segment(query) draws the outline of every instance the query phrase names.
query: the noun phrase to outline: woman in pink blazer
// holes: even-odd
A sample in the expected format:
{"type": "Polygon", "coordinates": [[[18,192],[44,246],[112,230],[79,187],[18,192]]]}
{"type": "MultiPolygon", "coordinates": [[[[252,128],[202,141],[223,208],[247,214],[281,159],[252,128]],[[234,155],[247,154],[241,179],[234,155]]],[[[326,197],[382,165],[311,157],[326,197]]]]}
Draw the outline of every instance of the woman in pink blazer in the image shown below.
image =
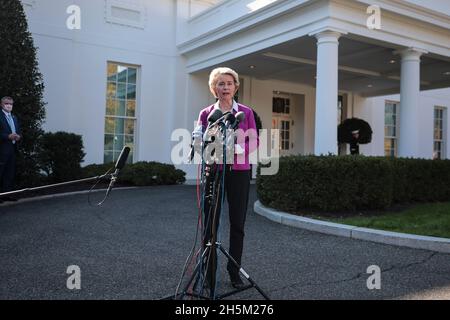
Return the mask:
{"type": "MultiPolygon", "coordinates": [[[[233,164],[225,164],[225,192],[229,207],[230,237],[229,253],[240,266],[243,250],[244,228],[248,203],[251,174],[251,168],[249,158],[249,154],[257,148],[258,142],[255,120],[252,109],[244,105],[236,103],[233,98],[240,86],[238,74],[233,70],[229,68],[217,68],[212,71],[209,78],[209,85],[211,93],[218,99],[216,103],[201,110],[199,116],[198,120],[201,124],[204,132],[208,125],[208,116],[215,109],[220,109],[223,113],[230,112],[234,115],[238,112],[243,112],[245,115],[245,119],[239,123],[239,127],[236,131],[237,139],[233,164]]],[[[245,285],[239,275],[239,269],[230,261],[228,261],[227,268],[233,288],[241,288],[245,285]]],[[[205,213],[209,212],[209,208],[210,204],[205,203],[205,213]]],[[[205,239],[210,235],[211,230],[207,230],[205,239]]],[[[207,271],[211,273],[212,269],[207,271]]]]}

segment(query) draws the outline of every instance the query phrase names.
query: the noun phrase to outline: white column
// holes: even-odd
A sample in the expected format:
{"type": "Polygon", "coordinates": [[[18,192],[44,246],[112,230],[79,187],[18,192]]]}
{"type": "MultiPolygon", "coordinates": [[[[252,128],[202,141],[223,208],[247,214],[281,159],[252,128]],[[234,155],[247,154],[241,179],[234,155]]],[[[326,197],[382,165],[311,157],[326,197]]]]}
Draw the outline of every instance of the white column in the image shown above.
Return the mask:
{"type": "Polygon", "coordinates": [[[411,48],[403,50],[397,52],[401,54],[402,59],[401,66],[401,80],[400,99],[399,122],[398,145],[398,157],[419,157],[419,142],[420,114],[419,110],[420,86],[420,56],[426,52],[422,50],[411,48]]]}
{"type": "Polygon", "coordinates": [[[327,30],[313,35],[318,39],[317,43],[316,100],[315,125],[315,134],[314,155],[329,154],[337,154],[338,150],[337,141],[337,124],[338,76],[338,51],[340,32],[327,30]]]}

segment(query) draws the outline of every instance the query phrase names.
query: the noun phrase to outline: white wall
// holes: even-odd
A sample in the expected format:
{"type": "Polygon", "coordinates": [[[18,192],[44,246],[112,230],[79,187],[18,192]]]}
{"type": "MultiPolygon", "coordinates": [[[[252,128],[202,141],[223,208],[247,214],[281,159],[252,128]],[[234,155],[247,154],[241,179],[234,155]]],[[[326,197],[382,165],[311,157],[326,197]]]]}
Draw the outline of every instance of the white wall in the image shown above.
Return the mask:
{"type": "Polygon", "coordinates": [[[434,109],[435,106],[445,107],[447,111],[447,116],[446,123],[444,126],[446,137],[446,158],[449,159],[450,158],[449,145],[450,140],[449,127],[450,123],[448,115],[450,108],[450,88],[446,88],[448,89],[443,89],[424,91],[421,94],[421,98],[420,102],[424,109],[423,118],[422,117],[424,124],[422,128],[424,133],[420,142],[422,147],[422,153],[430,157],[433,151],[434,109]]]}
{"type": "Polygon", "coordinates": [[[106,72],[107,62],[111,61],[140,66],[140,76],[138,97],[136,149],[135,160],[152,160],[169,162],[170,134],[173,125],[171,116],[173,108],[175,89],[174,80],[177,70],[176,65],[178,57],[175,45],[175,3],[170,0],[154,0],[150,1],[132,0],[120,2],[136,5],[143,18],[141,27],[106,22],[106,0],[69,0],[42,0],[33,2],[32,6],[25,6],[31,31],[37,47],[40,70],[44,77],[45,86],[44,99],[47,103],[47,117],[44,127],[48,132],[62,130],[82,134],[86,155],[84,164],[103,162],[104,127],[106,96],[106,72]],[[69,16],[66,12],[67,6],[77,4],[81,10],[81,30],[69,30],[66,26],[66,21],[69,16]]]}
{"type": "MultiPolygon", "coordinates": [[[[190,133],[194,128],[194,124],[198,119],[199,112],[204,108],[214,103],[215,100],[209,91],[208,86],[208,73],[200,73],[196,74],[186,74],[180,79],[179,86],[180,90],[184,88],[185,96],[177,94],[179,103],[176,106],[176,113],[175,128],[187,129],[190,133]]],[[[185,164],[176,166],[186,172],[186,179],[195,179],[197,176],[197,165],[193,164],[185,164]]],[[[172,146],[176,144],[176,142],[172,142],[172,146]]]]}
{"type": "Polygon", "coordinates": [[[272,99],[274,90],[294,94],[305,95],[305,103],[304,110],[295,110],[293,115],[295,123],[295,131],[299,134],[294,138],[296,139],[294,152],[298,153],[309,154],[314,152],[314,147],[315,90],[309,86],[280,81],[252,79],[245,84],[251,86],[251,96],[247,98],[249,105],[254,108],[263,121],[263,128],[271,129],[272,122],[272,99]],[[303,125],[299,124],[303,116],[303,125]]]}
{"type": "Polygon", "coordinates": [[[446,15],[450,16],[450,5],[448,0],[425,0],[427,1],[421,0],[405,0],[403,1],[408,2],[412,4],[430,9],[440,13],[446,14],[446,15]]]}
{"type": "Polygon", "coordinates": [[[209,8],[213,7],[215,5],[221,1],[219,0],[189,0],[189,17],[193,17],[203,12],[209,8]]]}
{"type": "Polygon", "coordinates": [[[368,122],[372,129],[373,133],[372,138],[372,142],[364,145],[360,145],[360,153],[369,156],[380,156],[384,155],[384,105],[386,100],[399,101],[394,98],[381,97],[371,98],[367,99],[355,94],[354,97],[354,117],[362,119],[368,122]]]}
{"type": "MultiPolygon", "coordinates": [[[[170,141],[171,132],[176,128],[191,130],[200,109],[214,102],[207,85],[208,72],[192,74],[186,73],[186,58],[180,56],[176,47],[177,32],[182,33],[186,20],[197,10],[203,10],[211,5],[213,1],[205,0],[196,8],[191,0],[125,0],[119,3],[135,4],[143,18],[139,27],[106,22],[106,4],[111,0],[51,0],[25,1],[31,4],[25,6],[31,31],[38,49],[39,66],[44,77],[45,89],[44,98],[47,103],[47,117],[44,127],[47,131],[63,130],[83,135],[86,154],[85,164],[103,162],[104,126],[106,95],[106,65],[110,61],[136,65],[140,67],[135,160],[150,160],[170,162],[170,152],[173,145],[170,141]],[[66,26],[67,6],[77,4],[81,9],[81,30],[69,30],[66,26]]],[[[305,108],[295,115],[297,133],[294,151],[305,154],[314,153],[315,91],[313,87],[272,80],[264,81],[244,76],[244,98],[242,102],[254,108],[262,119],[264,128],[271,128],[272,110],[272,92],[277,91],[305,95],[305,108]],[[304,126],[299,125],[298,118],[304,126]]],[[[384,103],[386,99],[399,100],[398,96],[367,99],[349,93],[348,112],[369,122],[374,131],[372,144],[361,146],[361,153],[368,155],[384,155],[384,103]]],[[[423,107],[420,147],[421,157],[431,157],[432,149],[433,106],[437,105],[449,107],[450,93],[449,89],[422,93],[421,100],[423,107]]],[[[196,169],[192,165],[181,168],[188,172],[188,176],[195,176],[196,169]]]]}
{"type": "MultiPolygon", "coordinates": [[[[374,156],[384,155],[384,111],[385,101],[400,101],[400,95],[391,95],[389,96],[376,97],[366,99],[358,96],[355,103],[355,116],[364,119],[370,123],[373,131],[373,139],[371,144],[359,146],[362,154],[374,156]]],[[[422,91],[420,95],[420,108],[421,112],[420,117],[420,126],[416,129],[420,131],[419,140],[419,153],[418,157],[422,158],[431,159],[433,154],[433,131],[434,125],[433,121],[434,113],[434,106],[447,107],[447,114],[450,107],[450,88],[447,89],[440,89],[436,90],[422,91]]],[[[447,117],[447,132],[446,141],[448,146],[450,137],[448,128],[450,124],[448,115],[447,117]]],[[[446,151],[446,158],[450,158],[449,148],[447,146],[446,151]]],[[[408,112],[400,109],[400,112],[408,112]]]]}

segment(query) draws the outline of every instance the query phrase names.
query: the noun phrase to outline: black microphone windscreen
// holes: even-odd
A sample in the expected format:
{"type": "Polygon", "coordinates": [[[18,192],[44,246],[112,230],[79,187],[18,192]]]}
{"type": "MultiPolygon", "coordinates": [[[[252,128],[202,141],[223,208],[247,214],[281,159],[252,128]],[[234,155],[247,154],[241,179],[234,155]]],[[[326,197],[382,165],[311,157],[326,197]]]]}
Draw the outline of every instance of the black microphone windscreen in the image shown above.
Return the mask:
{"type": "Polygon", "coordinates": [[[117,161],[115,165],[115,169],[121,170],[124,167],[128,157],[130,150],[130,148],[128,147],[124,147],[121,152],[117,161]]]}
{"type": "Polygon", "coordinates": [[[234,115],[230,112],[225,114],[224,119],[224,120],[226,124],[227,122],[231,124],[235,122],[236,119],[234,115]]]}
{"type": "Polygon", "coordinates": [[[245,113],[241,111],[240,111],[236,113],[235,117],[238,122],[241,122],[245,120],[245,113]]]}
{"type": "Polygon", "coordinates": [[[208,122],[214,122],[221,118],[223,114],[221,110],[219,109],[214,109],[210,114],[208,117],[208,122]]]}

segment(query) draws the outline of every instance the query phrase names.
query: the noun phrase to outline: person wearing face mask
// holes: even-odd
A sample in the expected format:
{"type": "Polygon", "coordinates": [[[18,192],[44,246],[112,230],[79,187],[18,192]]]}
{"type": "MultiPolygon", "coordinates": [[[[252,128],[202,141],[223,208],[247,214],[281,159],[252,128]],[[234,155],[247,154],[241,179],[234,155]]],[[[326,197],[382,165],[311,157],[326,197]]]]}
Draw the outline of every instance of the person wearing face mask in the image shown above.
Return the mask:
{"type": "MultiPolygon", "coordinates": [[[[12,190],[13,188],[15,172],[15,154],[17,149],[17,145],[21,138],[20,128],[18,120],[16,116],[12,115],[12,111],[14,102],[11,97],[3,97],[0,102],[1,106],[0,117],[0,188],[1,192],[7,192],[12,190]]],[[[3,197],[0,201],[16,201],[16,199],[12,197],[3,197]]]]}
{"type": "MultiPolygon", "coordinates": [[[[247,138],[243,139],[237,138],[236,141],[234,159],[231,164],[228,163],[219,170],[226,170],[225,177],[225,192],[228,204],[229,211],[230,233],[230,240],[229,253],[240,266],[243,251],[244,229],[248,204],[251,174],[251,170],[249,158],[249,154],[256,150],[259,142],[256,130],[255,118],[251,108],[235,101],[234,97],[239,88],[239,78],[237,73],[233,69],[223,67],[214,69],[211,73],[209,79],[209,88],[211,92],[218,101],[214,104],[209,106],[200,111],[198,122],[204,133],[208,125],[208,116],[216,109],[220,109],[223,114],[228,112],[235,115],[239,112],[245,113],[245,119],[238,124],[237,131],[243,133],[247,138]]],[[[245,286],[239,275],[239,269],[230,261],[228,261],[227,268],[230,278],[232,287],[239,289],[245,286]]],[[[211,232],[211,225],[206,232],[206,241],[211,232]]],[[[205,212],[209,212],[209,205],[205,203],[205,212]]],[[[208,273],[214,272],[214,270],[208,270],[208,273]]]]}

